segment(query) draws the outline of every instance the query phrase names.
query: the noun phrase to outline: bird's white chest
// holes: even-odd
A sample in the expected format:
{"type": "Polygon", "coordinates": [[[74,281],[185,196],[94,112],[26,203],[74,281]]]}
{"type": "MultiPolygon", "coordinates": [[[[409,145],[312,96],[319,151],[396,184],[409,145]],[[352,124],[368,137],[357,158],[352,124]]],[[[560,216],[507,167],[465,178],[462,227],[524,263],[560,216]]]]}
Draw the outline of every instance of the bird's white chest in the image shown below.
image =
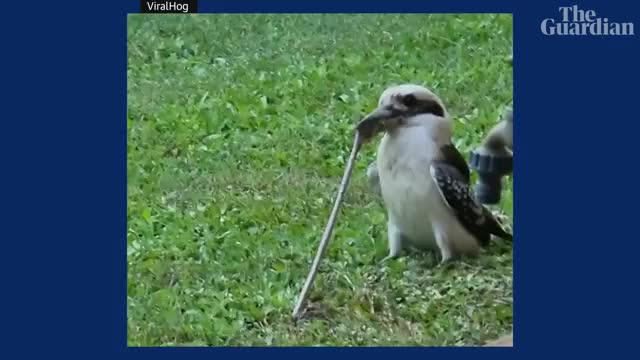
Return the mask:
{"type": "Polygon", "coordinates": [[[427,133],[418,129],[407,129],[400,133],[393,136],[385,135],[378,150],[377,164],[379,171],[381,191],[389,217],[405,236],[418,245],[435,245],[435,238],[432,224],[433,217],[445,210],[440,195],[430,174],[429,166],[438,150],[438,145],[427,133]]]}

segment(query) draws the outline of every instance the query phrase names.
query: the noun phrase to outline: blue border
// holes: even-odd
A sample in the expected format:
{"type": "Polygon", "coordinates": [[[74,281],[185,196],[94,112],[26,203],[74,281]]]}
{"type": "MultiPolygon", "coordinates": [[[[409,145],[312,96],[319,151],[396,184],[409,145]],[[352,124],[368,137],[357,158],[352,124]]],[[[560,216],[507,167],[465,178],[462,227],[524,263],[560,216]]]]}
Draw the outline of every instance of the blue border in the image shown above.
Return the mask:
{"type": "Polygon", "coordinates": [[[338,1],[306,2],[264,1],[219,3],[200,0],[199,12],[514,12],[514,100],[516,119],[515,206],[515,349],[426,349],[396,348],[374,349],[126,349],[126,122],[126,13],[139,12],[138,0],[122,2],[30,3],[16,9],[17,4],[4,4],[3,79],[3,126],[0,144],[4,153],[2,238],[3,242],[3,352],[13,352],[16,357],[61,355],[66,358],[129,357],[169,358],[175,356],[275,356],[283,358],[338,356],[434,356],[491,358],[530,357],[561,353],[615,357],[634,347],[639,300],[632,290],[638,288],[636,216],[638,212],[634,173],[637,138],[640,35],[624,38],[602,37],[548,37],[540,33],[540,20],[557,16],[557,6],[577,4],[616,21],[632,21],[640,28],[640,12],[636,3],[623,1],[551,1],[530,3],[501,1],[389,2],[350,4],[338,1]]]}

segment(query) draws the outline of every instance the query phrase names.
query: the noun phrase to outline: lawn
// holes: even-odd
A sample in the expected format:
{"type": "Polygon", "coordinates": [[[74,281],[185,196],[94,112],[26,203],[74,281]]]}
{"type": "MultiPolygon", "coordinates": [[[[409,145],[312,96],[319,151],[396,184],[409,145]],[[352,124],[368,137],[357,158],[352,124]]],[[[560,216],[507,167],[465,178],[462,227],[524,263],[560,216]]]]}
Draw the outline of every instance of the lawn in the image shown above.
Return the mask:
{"type": "MultiPolygon", "coordinates": [[[[428,346],[480,344],[512,329],[512,244],[496,240],[483,256],[438,268],[434,253],[411,254],[383,265],[378,263],[386,254],[386,217],[379,198],[369,190],[364,170],[375,157],[375,145],[368,145],[361,153],[333,237],[310,296],[314,305],[314,315],[298,325],[291,320],[291,311],[314,256],[351,148],[354,124],[377,104],[378,96],[388,86],[405,82],[424,84],[440,95],[455,121],[455,143],[465,155],[476,146],[512,98],[512,69],[506,59],[512,51],[512,24],[511,15],[130,15],[128,22],[128,189],[127,278],[128,342],[129,346],[264,345],[415,345],[428,346]]],[[[512,196],[510,179],[499,208],[512,218],[512,196]]]]}

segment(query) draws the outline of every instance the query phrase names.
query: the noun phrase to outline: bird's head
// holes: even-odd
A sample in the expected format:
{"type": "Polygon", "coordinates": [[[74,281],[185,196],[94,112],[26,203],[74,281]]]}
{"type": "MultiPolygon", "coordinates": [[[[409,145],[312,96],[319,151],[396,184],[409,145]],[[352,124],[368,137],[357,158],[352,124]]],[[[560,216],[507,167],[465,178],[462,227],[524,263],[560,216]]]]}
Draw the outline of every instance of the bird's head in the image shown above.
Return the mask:
{"type": "Polygon", "coordinates": [[[446,109],[439,97],[428,89],[422,86],[410,84],[405,84],[388,88],[381,94],[377,109],[367,115],[358,123],[357,128],[365,142],[368,141],[378,133],[383,131],[392,132],[398,128],[403,127],[418,126],[431,119],[448,117],[446,109]]]}

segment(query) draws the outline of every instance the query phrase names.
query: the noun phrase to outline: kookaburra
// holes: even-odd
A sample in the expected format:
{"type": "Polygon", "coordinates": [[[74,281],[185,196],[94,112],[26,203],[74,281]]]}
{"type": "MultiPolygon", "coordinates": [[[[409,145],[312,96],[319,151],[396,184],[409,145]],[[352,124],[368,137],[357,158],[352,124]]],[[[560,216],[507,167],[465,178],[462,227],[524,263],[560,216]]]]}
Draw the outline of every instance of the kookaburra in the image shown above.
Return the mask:
{"type": "Polygon", "coordinates": [[[409,84],[387,88],[380,97],[377,109],[365,117],[358,125],[358,130],[366,143],[379,132],[385,132],[378,148],[376,166],[368,169],[370,176],[377,174],[381,193],[388,216],[388,232],[389,254],[385,259],[396,257],[406,245],[413,245],[417,247],[439,249],[442,263],[461,255],[477,255],[481,247],[489,242],[492,234],[505,239],[513,238],[501,226],[490,212],[477,201],[470,187],[470,172],[466,161],[452,143],[452,124],[444,105],[438,96],[425,87],[409,84]]]}

